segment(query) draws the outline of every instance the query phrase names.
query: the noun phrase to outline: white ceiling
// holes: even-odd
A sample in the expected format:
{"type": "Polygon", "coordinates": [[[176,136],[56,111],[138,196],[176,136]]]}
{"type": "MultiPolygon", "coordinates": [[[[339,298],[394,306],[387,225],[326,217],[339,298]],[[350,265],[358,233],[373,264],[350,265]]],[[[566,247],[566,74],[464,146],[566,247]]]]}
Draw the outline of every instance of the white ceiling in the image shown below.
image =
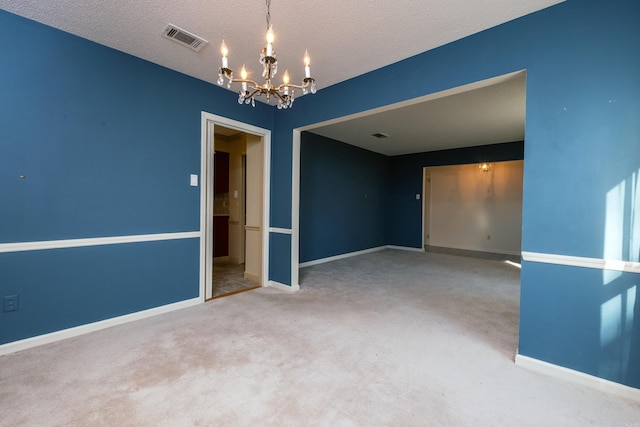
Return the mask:
{"type": "MultiPolygon", "coordinates": [[[[299,83],[303,76],[302,56],[307,48],[311,56],[311,68],[319,89],[326,87],[558,3],[563,0],[324,0],[271,0],[271,21],[276,37],[274,46],[278,56],[280,73],[288,68],[292,83],[299,83]]],[[[0,8],[164,66],[199,79],[215,83],[220,62],[219,45],[223,38],[229,49],[229,66],[236,71],[244,64],[256,80],[260,80],[258,56],[264,44],[266,3],[262,0],[228,1],[191,0],[0,0],[0,8]],[[161,32],[169,22],[209,41],[199,53],[162,37],[161,32]]],[[[439,106],[446,106],[451,114],[458,108],[449,104],[454,101],[437,100],[439,106]]],[[[376,131],[397,134],[395,130],[376,129],[376,131]]],[[[411,111],[424,120],[424,112],[411,111]]],[[[434,126],[441,121],[432,119],[434,126]]]]}

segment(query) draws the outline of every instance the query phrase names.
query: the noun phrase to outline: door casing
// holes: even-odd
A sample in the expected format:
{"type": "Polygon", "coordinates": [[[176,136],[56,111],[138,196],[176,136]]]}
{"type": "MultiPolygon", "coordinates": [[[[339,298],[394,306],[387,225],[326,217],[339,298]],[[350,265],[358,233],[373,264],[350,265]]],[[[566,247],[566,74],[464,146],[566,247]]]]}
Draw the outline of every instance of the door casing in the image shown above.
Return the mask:
{"type": "Polygon", "coordinates": [[[271,131],[248,124],[202,111],[201,116],[201,134],[200,209],[200,286],[199,299],[204,302],[212,297],[213,253],[213,203],[214,151],[214,130],[216,125],[236,130],[261,137],[263,145],[263,187],[261,232],[262,236],[262,265],[261,272],[262,278],[261,282],[263,287],[268,284],[269,246],[269,220],[271,147],[271,131]]]}

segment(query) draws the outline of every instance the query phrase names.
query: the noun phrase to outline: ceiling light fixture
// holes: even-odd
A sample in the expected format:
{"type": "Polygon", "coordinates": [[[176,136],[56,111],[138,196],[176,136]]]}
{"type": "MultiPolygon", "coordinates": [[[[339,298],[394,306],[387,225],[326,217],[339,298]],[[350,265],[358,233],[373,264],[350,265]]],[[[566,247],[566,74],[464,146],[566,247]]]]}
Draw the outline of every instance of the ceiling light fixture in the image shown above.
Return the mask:
{"type": "Polygon", "coordinates": [[[260,62],[263,66],[262,75],[265,79],[265,83],[261,85],[249,79],[244,64],[240,72],[240,79],[233,77],[233,72],[228,65],[228,50],[224,40],[221,45],[222,65],[219,69],[217,84],[223,86],[226,77],[228,89],[232,83],[241,83],[238,100],[239,104],[250,104],[255,107],[255,98],[264,94],[268,104],[272,97],[278,100],[277,109],[290,108],[294,101],[294,88],[302,89],[303,94],[316,93],[315,79],[311,77],[310,66],[310,58],[306,50],[303,60],[304,64],[305,76],[301,85],[290,84],[287,70],[283,76],[283,83],[277,87],[272,84],[272,80],[277,72],[277,63],[276,54],[273,48],[274,34],[270,22],[270,6],[271,0],[266,0],[267,12],[266,17],[267,29],[266,38],[267,44],[262,50],[260,56],[260,62]]]}

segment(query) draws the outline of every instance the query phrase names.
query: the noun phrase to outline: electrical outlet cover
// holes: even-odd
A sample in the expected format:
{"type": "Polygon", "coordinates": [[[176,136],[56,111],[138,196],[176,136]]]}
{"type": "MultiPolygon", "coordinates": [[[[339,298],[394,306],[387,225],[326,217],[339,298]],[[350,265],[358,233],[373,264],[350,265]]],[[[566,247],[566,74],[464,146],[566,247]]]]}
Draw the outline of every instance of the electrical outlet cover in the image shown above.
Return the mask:
{"type": "Polygon", "coordinates": [[[6,312],[17,311],[18,309],[18,295],[13,295],[9,296],[5,296],[4,299],[3,311],[6,312]]]}

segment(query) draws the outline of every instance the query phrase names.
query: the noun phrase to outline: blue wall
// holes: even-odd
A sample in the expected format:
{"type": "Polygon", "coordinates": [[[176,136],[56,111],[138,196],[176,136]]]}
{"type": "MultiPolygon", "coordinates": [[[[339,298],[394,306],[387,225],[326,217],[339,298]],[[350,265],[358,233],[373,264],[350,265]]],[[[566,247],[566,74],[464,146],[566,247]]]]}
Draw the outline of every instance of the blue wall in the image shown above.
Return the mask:
{"type": "Polygon", "coordinates": [[[376,247],[388,245],[421,248],[422,240],[422,201],[415,198],[415,194],[422,194],[423,167],[431,166],[454,165],[473,163],[523,160],[524,146],[523,141],[420,153],[389,157],[304,131],[301,135],[300,208],[300,263],[376,247]]]}
{"type": "MultiPolygon", "coordinates": [[[[0,163],[0,243],[8,243],[161,233],[200,231],[200,187],[189,187],[189,174],[200,173],[200,147],[201,111],[206,111],[265,128],[273,128],[275,110],[261,104],[254,109],[238,105],[233,93],[142,60],[0,10],[0,26],[11,36],[0,39],[0,163]]],[[[0,314],[0,344],[182,300],[198,297],[199,239],[184,240],[0,254],[0,296],[19,294],[19,311],[0,314]]]]}
{"type": "Polygon", "coordinates": [[[386,200],[389,175],[389,157],[306,132],[302,132],[301,138],[300,203],[300,262],[304,262],[386,245],[386,200]]]}

